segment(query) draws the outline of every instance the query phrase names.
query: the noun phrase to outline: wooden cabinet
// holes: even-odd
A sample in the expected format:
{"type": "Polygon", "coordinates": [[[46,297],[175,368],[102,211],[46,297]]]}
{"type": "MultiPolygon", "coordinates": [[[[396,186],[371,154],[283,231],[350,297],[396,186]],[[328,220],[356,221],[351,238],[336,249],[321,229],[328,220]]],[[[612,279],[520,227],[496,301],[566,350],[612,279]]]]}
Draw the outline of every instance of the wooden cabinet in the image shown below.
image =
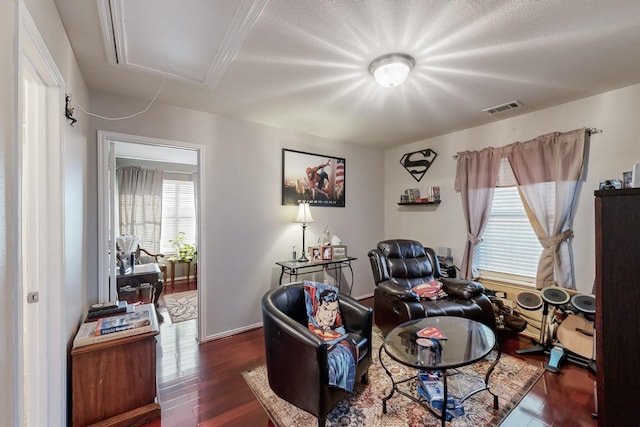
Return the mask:
{"type": "Polygon", "coordinates": [[[640,304],[640,188],[615,190],[601,190],[595,192],[596,276],[596,348],[598,419],[598,426],[628,426],[637,424],[638,391],[640,393],[640,376],[637,371],[640,364],[640,320],[638,316],[640,304]]]}
{"type": "MultiPolygon", "coordinates": [[[[157,402],[156,367],[156,336],[159,332],[156,319],[154,317],[152,331],[94,344],[73,348],[71,352],[72,387],[72,415],[71,420],[73,426],[87,426],[95,424],[102,426],[124,426],[141,425],[160,418],[160,406],[157,402]]],[[[156,311],[150,310],[153,317],[156,311]]]]}

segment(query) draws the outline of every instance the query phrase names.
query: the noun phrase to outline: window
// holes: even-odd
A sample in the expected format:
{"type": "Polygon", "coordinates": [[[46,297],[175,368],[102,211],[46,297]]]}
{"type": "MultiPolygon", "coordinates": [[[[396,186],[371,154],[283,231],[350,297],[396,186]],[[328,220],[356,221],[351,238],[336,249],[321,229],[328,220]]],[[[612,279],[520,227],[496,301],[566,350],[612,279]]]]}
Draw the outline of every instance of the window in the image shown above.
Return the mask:
{"type": "Polygon", "coordinates": [[[482,237],[483,242],[477,246],[475,257],[476,267],[480,270],[518,276],[522,276],[522,281],[534,283],[536,275],[539,258],[543,249],[530,224],[516,186],[496,188],[490,216],[484,233],[482,237]]]}
{"type": "Polygon", "coordinates": [[[174,239],[180,231],[185,232],[186,236],[186,241],[190,243],[196,243],[196,221],[195,210],[194,187],[190,175],[187,180],[167,179],[163,179],[162,216],[161,237],[160,252],[166,254],[173,254],[175,251],[169,241],[174,239]]]}

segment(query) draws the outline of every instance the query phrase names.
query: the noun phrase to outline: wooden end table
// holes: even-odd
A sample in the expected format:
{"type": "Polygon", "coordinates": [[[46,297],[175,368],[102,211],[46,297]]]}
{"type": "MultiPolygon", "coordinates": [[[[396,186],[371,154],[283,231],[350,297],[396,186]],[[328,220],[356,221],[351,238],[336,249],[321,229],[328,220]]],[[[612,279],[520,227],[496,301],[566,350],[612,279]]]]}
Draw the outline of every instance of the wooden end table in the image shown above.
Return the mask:
{"type": "Polygon", "coordinates": [[[191,268],[191,264],[194,263],[194,279],[197,284],[197,261],[195,260],[170,259],[169,259],[168,259],[171,269],[170,282],[171,286],[175,286],[175,264],[186,264],[186,268],[187,286],[189,283],[191,268]]]}

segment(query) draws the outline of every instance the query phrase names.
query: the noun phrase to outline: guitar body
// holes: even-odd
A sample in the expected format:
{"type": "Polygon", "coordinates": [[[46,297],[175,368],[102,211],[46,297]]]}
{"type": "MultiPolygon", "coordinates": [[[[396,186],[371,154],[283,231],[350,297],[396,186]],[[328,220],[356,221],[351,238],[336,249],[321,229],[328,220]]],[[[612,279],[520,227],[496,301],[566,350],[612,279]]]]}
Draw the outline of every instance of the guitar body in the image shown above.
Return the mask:
{"type": "Polygon", "coordinates": [[[593,342],[594,325],[592,321],[588,321],[581,315],[569,314],[562,322],[559,326],[556,333],[557,340],[561,343],[563,347],[572,352],[587,359],[595,359],[593,342]]]}

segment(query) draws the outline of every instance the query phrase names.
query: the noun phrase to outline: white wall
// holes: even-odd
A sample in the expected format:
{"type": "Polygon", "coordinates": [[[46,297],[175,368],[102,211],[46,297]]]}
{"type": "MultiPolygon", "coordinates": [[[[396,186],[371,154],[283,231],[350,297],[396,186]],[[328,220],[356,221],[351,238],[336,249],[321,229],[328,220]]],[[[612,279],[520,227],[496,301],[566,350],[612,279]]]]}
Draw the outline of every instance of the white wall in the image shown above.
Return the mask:
{"type": "Polygon", "coordinates": [[[387,150],[385,154],[385,238],[412,238],[436,249],[441,246],[451,247],[456,264],[460,264],[466,237],[466,229],[462,212],[460,195],[453,190],[456,171],[456,162],[452,157],[457,151],[476,150],[491,146],[498,147],[518,141],[525,141],[540,135],[556,131],[566,131],[583,127],[594,127],[604,130],[602,134],[592,135],[586,177],[580,196],[574,224],[574,237],[573,242],[577,287],[580,292],[591,292],[595,275],[595,244],[593,191],[597,189],[600,179],[622,178],[622,172],[631,170],[633,164],[640,162],[640,121],[637,116],[640,109],[640,85],[635,85],[558,106],[508,119],[387,150]],[[433,164],[418,184],[398,162],[403,154],[430,147],[439,154],[433,164]],[[441,187],[442,203],[436,207],[401,207],[396,204],[405,188],[424,188],[437,185],[441,187]]]}
{"type": "Polygon", "coordinates": [[[8,58],[14,58],[14,51],[13,47],[16,25],[14,17],[15,11],[14,1],[2,1],[0,5],[0,55],[3,59],[0,63],[0,243],[0,302],[5,309],[0,310],[0,412],[4,420],[14,420],[14,409],[15,397],[13,393],[13,368],[16,362],[13,352],[13,332],[16,326],[15,319],[17,311],[11,308],[13,304],[13,276],[12,271],[15,266],[16,258],[11,250],[10,237],[12,233],[13,220],[12,215],[14,211],[10,203],[12,199],[11,189],[15,182],[15,169],[11,166],[14,149],[13,137],[14,116],[13,99],[13,61],[8,58]]]}
{"type": "MultiPolygon", "coordinates": [[[[204,238],[205,246],[199,266],[199,275],[206,268],[205,299],[205,339],[222,335],[261,323],[260,299],[267,290],[277,285],[280,272],[274,262],[289,259],[292,245],[302,246],[301,226],[292,222],[297,210],[295,206],[281,206],[282,147],[337,157],[346,158],[346,208],[316,207],[312,213],[315,222],[307,226],[307,243],[314,241],[325,225],[347,243],[349,254],[358,258],[353,264],[355,282],[352,295],[356,297],[373,294],[373,283],[367,253],[383,235],[383,192],[383,150],[314,137],[177,107],[156,104],[146,113],[133,119],[114,121],[91,118],[89,168],[96,171],[95,136],[97,130],[101,130],[198,144],[204,147],[206,162],[203,166],[205,191],[204,200],[205,216],[202,220],[206,234],[204,238]]],[[[91,111],[110,118],[125,115],[145,108],[147,102],[96,93],[91,96],[91,111]]],[[[95,241],[97,231],[93,223],[89,240],[95,241]]],[[[97,283],[95,278],[88,283],[97,283]]]]}
{"type": "MultiPolygon", "coordinates": [[[[0,158],[2,173],[0,177],[0,262],[0,300],[4,308],[0,317],[0,412],[7,423],[12,423],[19,397],[14,395],[14,382],[21,373],[16,370],[18,361],[12,358],[12,352],[16,351],[14,334],[18,328],[19,305],[23,299],[17,296],[16,273],[19,265],[16,240],[19,236],[18,210],[19,190],[19,170],[15,161],[19,144],[14,133],[17,78],[16,67],[18,52],[14,50],[17,34],[16,10],[19,1],[0,1],[0,54],[4,59],[0,64],[0,158]]],[[[77,110],[78,123],[72,129],[64,117],[60,117],[62,128],[65,208],[64,241],[65,254],[51,254],[60,258],[65,270],[63,283],[48,283],[55,291],[60,293],[63,306],[51,308],[62,315],[64,329],[60,333],[64,341],[61,345],[66,352],[62,355],[55,355],[55,360],[62,360],[62,378],[66,379],[66,353],[78,323],[86,308],[86,213],[86,190],[84,184],[86,177],[86,131],[87,119],[77,110]]],[[[74,95],[74,99],[86,104],[88,100],[88,91],[80,73],[61,21],[52,0],[25,0],[24,2],[63,78],[66,86],[63,90],[74,95]]],[[[55,396],[51,396],[52,414],[60,414],[64,419],[66,412],[66,382],[55,396]]],[[[65,424],[65,420],[51,419],[53,424],[65,424]]]]}

